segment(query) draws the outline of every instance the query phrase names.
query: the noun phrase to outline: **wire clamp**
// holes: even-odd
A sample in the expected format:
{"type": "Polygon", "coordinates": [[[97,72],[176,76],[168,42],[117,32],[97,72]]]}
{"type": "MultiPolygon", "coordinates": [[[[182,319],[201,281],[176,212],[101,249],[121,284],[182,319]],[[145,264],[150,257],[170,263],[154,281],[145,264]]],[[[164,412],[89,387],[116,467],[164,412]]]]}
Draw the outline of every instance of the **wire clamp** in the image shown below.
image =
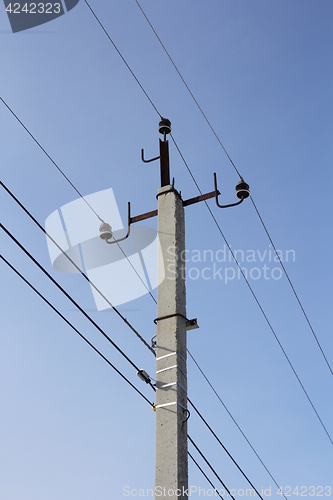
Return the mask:
{"type": "Polygon", "coordinates": [[[141,369],[137,371],[137,373],[138,377],[147,384],[149,384],[151,383],[151,379],[147,372],[145,370],[141,369]]]}

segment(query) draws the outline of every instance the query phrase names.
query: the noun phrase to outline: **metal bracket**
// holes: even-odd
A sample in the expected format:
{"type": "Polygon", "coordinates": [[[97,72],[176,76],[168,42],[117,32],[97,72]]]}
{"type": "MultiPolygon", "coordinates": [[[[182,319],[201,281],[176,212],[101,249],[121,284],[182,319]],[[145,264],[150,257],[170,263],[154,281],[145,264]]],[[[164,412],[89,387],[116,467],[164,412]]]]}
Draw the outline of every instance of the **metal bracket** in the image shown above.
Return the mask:
{"type": "Polygon", "coordinates": [[[131,216],[130,215],[130,202],[128,202],[128,224],[127,233],[124,237],[117,240],[111,241],[105,240],[107,244],[111,244],[118,243],[122,241],[123,241],[129,237],[130,233],[131,216]]]}
{"type": "Polygon", "coordinates": [[[197,318],[196,318],[189,320],[187,318],[186,329],[187,330],[191,330],[200,328],[197,322],[197,318]]]}
{"type": "MultiPolygon", "coordinates": [[[[211,198],[216,197],[216,191],[212,191],[212,192],[206,194],[191,198],[187,200],[183,201],[183,206],[187,206],[193,204],[203,201],[204,201],[211,198]]],[[[219,196],[220,193],[221,192],[217,192],[219,196]]]]}
{"type": "Polygon", "coordinates": [[[215,198],[217,206],[220,208],[227,208],[239,205],[243,202],[243,200],[250,196],[249,186],[241,177],[241,181],[236,185],[236,195],[239,199],[239,201],[235,203],[225,205],[221,205],[218,200],[218,197],[220,193],[217,188],[217,177],[215,172],[214,174],[215,198]]]}
{"type": "Polygon", "coordinates": [[[199,328],[197,321],[197,318],[192,319],[190,320],[180,313],[177,313],[173,314],[164,316],[154,319],[154,324],[155,322],[156,326],[158,321],[168,319],[174,317],[179,316],[185,319],[186,321],[186,330],[190,330],[199,328]]]}
{"type": "Polygon", "coordinates": [[[166,139],[166,134],[170,133],[171,129],[169,120],[162,119],[159,130],[164,136],[164,141],[159,140],[159,145],[160,155],[156,157],[146,160],[144,157],[144,149],[141,149],[141,160],[145,163],[149,163],[160,159],[160,169],[161,183],[161,187],[166,186],[170,184],[170,177],[169,154],[169,147],[168,142],[166,139]]]}
{"type": "Polygon", "coordinates": [[[146,219],[151,218],[158,215],[158,210],[154,210],[150,212],[149,212],[133,217],[130,218],[130,223],[132,224],[146,219]]]}
{"type": "MultiPolygon", "coordinates": [[[[217,177],[215,172],[214,174],[214,191],[191,198],[183,201],[183,207],[188,206],[215,197],[216,203],[219,208],[226,208],[236,206],[242,203],[244,199],[250,196],[249,186],[242,178],[236,187],[236,195],[239,199],[239,201],[235,203],[225,205],[221,205],[218,200],[219,195],[222,194],[218,191],[217,184],[217,177]]],[[[130,208],[130,201],[128,204],[128,228],[126,236],[117,240],[109,241],[112,237],[111,228],[109,228],[111,234],[110,238],[106,236],[102,237],[109,244],[118,243],[128,238],[130,234],[130,225],[134,223],[154,217],[158,215],[158,210],[154,210],[137,216],[131,217],[130,208]]],[[[159,159],[161,157],[157,157],[149,160],[144,160],[144,149],[141,150],[142,156],[142,160],[146,163],[159,159]]],[[[170,190],[175,192],[180,195],[174,188],[174,179],[173,177],[171,186],[168,180],[168,185],[170,185],[170,190]]],[[[197,327],[190,325],[189,329],[197,327]]],[[[167,171],[166,178],[169,175],[167,171]]],[[[161,141],[162,144],[165,144],[161,141]]]]}
{"type": "Polygon", "coordinates": [[[157,160],[161,157],[160,156],[147,160],[144,158],[144,149],[141,149],[141,160],[145,163],[149,163],[157,160]]]}

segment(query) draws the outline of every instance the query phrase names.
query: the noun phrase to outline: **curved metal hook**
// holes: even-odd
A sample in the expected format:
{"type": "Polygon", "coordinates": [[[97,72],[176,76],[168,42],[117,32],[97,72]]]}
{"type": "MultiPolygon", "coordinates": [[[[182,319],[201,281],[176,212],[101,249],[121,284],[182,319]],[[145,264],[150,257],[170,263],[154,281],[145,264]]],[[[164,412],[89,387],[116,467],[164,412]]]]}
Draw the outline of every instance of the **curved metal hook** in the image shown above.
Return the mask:
{"type": "Polygon", "coordinates": [[[242,203],[245,198],[246,197],[242,197],[238,202],[232,204],[222,205],[219,203],[218,198],[219,194],[220,194],[217,188],[217,177],[215,172],[214,175],[214,179],[215,193],[215,197],[216,203],[219,208],[227,208],[231,207],[236,206],[242,203]]]}
{"type": "Polygon", "coordinates": [[[113,239],[115,240],[111,241],[105,240],[107,244],[111,244],[118,243],[122,241],[123,241],[129,237],[130,233],[130,219],[131,221],[130,212],[130,202],[128,202],[128,224],[127,233],[124,237],[117,240],[113,239]]]}
{"type": "Polygon", "coordinates": [[[144,149],[141,149],[141,159],[144,163],[148,163],[159,159],[160,157],[160,156],[147,160],[144,158],[144,149]]]}
{"type": "Polygon", "coordinates": [[[182,426],[189,420],[190,416],[190,411],[187,409],[182,410],[187,413],[187,418],[182,422],[182,426]]]}

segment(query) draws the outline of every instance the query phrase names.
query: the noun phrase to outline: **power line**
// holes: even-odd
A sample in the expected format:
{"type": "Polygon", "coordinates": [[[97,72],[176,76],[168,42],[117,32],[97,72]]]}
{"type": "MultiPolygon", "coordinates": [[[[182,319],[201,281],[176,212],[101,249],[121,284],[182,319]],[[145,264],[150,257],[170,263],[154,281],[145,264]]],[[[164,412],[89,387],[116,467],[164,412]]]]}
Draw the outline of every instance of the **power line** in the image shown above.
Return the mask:
{"type": "MultiPolygon", "coordinates": [[[[222,400],[219,396],[198,364],[188,349],[187,351],[199,369],[202,374],[209,384],[228,413],[253,451],[278,488],[280,487],[279,485],[270,472],[244,433],[222,400]]],[[[248,481],[261,500],[263,500],[261,496],[255,487],[249,479],[236,461],[220,440],[216,434],[190,399],[189,397],[188,400],[195,411],[201,419],[224,450],[228,455],[247,481],[248,481]]],[[[286,498],[284,494],[282,495],[286,498]]]]}
{"type": "Polygon", "coordinates": [[[6,107],[20,124],[28,134],[34,141],[47,157],[77,193],[84,201],[100,221],[104,222],[103,220],[97,213],[84,197],[67,176],[64,172],[42,146],[31,132],[24,124],[2,97],[0,99],[6,107]]]}
{"type": "Polygon", "coordinates": [[[272,246],[285,275],[293,292],[298,303],[312,333],[320,350],[325,361],[332,375],[333,375],[333,371],[331,366],[326,356],[317,336],[304,309],[302,304],[286,269],[283,263],[272,239],[265,224],[253,199],[251,194],[251,201],[264,229],[269,240],[272,246]]]}
{"type": "MultiPolygon", "coordinates": [[[[277,257],[290,285],[302,311],[320,350],[331,373],[333,376],[333,371],[329,363],[321,345],[307,316],[294,287],[284,266],[259,212],[251,195],[252,203],[271,243],[277,257]]],[[[138,1],[135,0],[143,14],[156,36],[186,87],[208,124],[240,178],[242,177],[211,124],[197,101],[185,81],[177,67],[153,27],[138,1]]],[[[92,210],[99,219],[104,222],[95,211],[60,168],[18,117],[1,96],[0,99],[22,126],[70,184],[73,188],[92,210]]],[[[119,55],[126,66],[146,96],[152,106],[160,117],[162,116],[145,90],[114,42],[94,11],[88,2],[84,0],[88,7],[119,55]]],[[[202,193],[196,181],[172,135],[171,136],[173,141],[192,179],[200,193],[202,193]]],[[[206,201],[204,201],[230,251],[231,250],[206,201]]],[[[235,261],[248,285],[252,294],[254,294],[246,278],[232,252],[231,252],[235,261]]],[[[144,285],[155,302],[157,302],[145,284],[144,285]]],[[[125,256],[138,276],[142,280],[135,269],[126,256],[125,256]]],[[[255,296],[255,298],[265,317],[265,315],[255,296]]],[[[321,422],[320,418],[314,407],[313,408],[321,422]]],[[[313,406],[311,400],[307,396],[311,405],[313,406]]],[[[295,371],[296,378],[298,377],[295,371]]],[[[330,437],[330,441],[333,443],[330,437]]]]}
{"type": "Polygon", "coordinates": [[[143,399],[153,407],[154,403],[151,403],[145,395],[130,382],[130,380],[125,376],[104,356],[84,335],[54,306],[20,273],[12,264],[1,255],[0,254],[0,258],[34,291],[48,306],[70,326],[87,344],[123,378],[143,399]]]}
{"type": "MultiPolygon", "coordinates": [[[[279,485],[266,466],[250,442],[226,406],[202,370],[193,356],[187,348],[188,353],[193,360],[200,371],[210,386],[237,427],[265,469],[278,488],[280,487],[279,485]]],[[[213,430],[189,398],[187,399],[193,408],[222,447],[240,471],[245,478],[253,488],[256,492],[261,500],[263,500],[261,496],[252,483],[243,471],[235,460],[230,453],[219,439],[213,430]]],[[[192,456],[190,457],[194,460],[192,456]]],[[[199,466],[197,467],[201,470],[199,466]]],[[[286,498],[284,494],[282,495],[286,498]]]]}
{"type": "MultiPolygon", "coordinates": [[[[47,272],[44,268],[37,263],[33,258],[20,244],[9,232],[6,228],[4,228],[1,223],[1,228],[19,245],[22,250],[26,252],[28,256],[34,260],[34,261],[43,271],[66,295],[92,323],[99,329],[98,325],[95,323],[93,321],[80,307],[57,283],[47,272]]],[[[2,186],[8,193],[32,219],[45,234],[52,239],[52,240],[56,245],[56,243],[32,215],[11,192],[0,180],[2,186]]],[[[204,419],[192,402],[191,403],[192,405],[201,417],[216,438],[216,434],[214,432],[204,419]]],[[[226,450],[229,455],[237,466],[241,470],[242,474],[243,472],[227,450],[226,450]]],[[[67,256],[61,248],[57,245],[62,252],[67,256]]],[[[149,345],[151,352],[155,353],[149,345]]],[[[137,366],[134,367],[138,370],[140,369],[137,366]]],[[[70,258],[68,259],[74,264],[70,258]]],[[[223,446],[222,443],[219,444],[223,446]]],[[[252,483],[249,484],[253,486],[252,483]]],[[[260,497],[259,493],[258,494],[260,497]]]]}
{"type": "MultiPolygon", "coordinates": [[[[206,380],[214,392],[241,433],[246,440],[257,457],[276,485],[279,489],[279,485],[266,466],[238,424],[222,400],[219,396],[210,382],[188,349],[187,351],[206,380]]],[[[216,439],[228,455],[238,468],[249,483],[257,493],[259,497],[263,500],[261,496],[254,486],[242,470],[238,464],[234,459],[230,453],[219,439],[213,430],[189,398],[188,399],[189,402],[216,439]]],[[[191,455],[192,459],[201,470],[197,463],[195,461],[191,455]]],[[[152,299],[156,302],[154,298],[152,299]]],[[[210,480],[207,478],[208,482],[210,480]]]]}
{"type": "Polygon", "coordinates": [[[223,444],[216,434],[198,410],[189,398],[188,397],[188,401],[197,414],[201,419],[212,434],[220,445],[224,450],[232,461],[236,466],[248,483],[250,484],[261,500],[263,500],[263,498],[250,480],[236,461],[232,456],[225,446],[223,444]]]}
{"type": "MultiPolygon", "coordinates": [[[[95,347],[71,322],[54,306],[12,265],[1,254],[0,257],[24,282],[59,316],[104,360],[152,407],[154,407],[154,403],[150,402],[143,393],[139,390],[95,347]]],[[[13,240],[56,285],[56,283],[42,267],[9,232],[1,223],[0,226],[13,240]]],[[[94,321],[90,319],[93,325],[110,340],[113,346],[131,363],[134,368],[138,370],[138,368],[114,343],[98,326],[94,321]]],[[[192,439],[188,436],[192,443],[223,485],[226,490],[230,493],[225,485],[214,470],[192,439]]],[[[85,316],[89,318],[89,317],[80,307],[59,285],[58,287],[85,316]]],[[[211,431],[216,436],[191,401],[189,402],[195,410],[201,417],[211,431]]],[[[197,463],[190,454],[189,454],[199,469],[210,483],[212,485],[208,478],[197,463]]],[[[243,473],[244,476],[257,493],[259,497],[263,500],[262,498],[253,485],[243,473]]],[[[232,460],[242,472],[238,465],[223,445],[222,445],[232,460]]]]}
{"type": "MultiPolygon", "coordinates": [[[[18,244],[23,251],[34,261],[36,265],[41,268],[46,275],[59,287],[57,283],[53,279],[45,270],[45,269],[40,266],[33,258],[15,238],[10,234],[8,230],[1,225],[2,229],[14,240],[16,244],[18,244]]],[[[86,313],[82,310],[78,304],[73,301],[71,297],[60,287],[60,288],[65,294],[79,309],[85,316],[93,322],[94,326],[98,328],[98,324],[97,326],[86,313]]],[[[23,206],[17,199],[1,181],[1,184],[5,189],[13,198],[13,199],[19,203],[19,204],[30,217],[32,217],[30,213],[23,206]]],[[[56,242],[51,238],[37,221],[33,218],[31,219],[34,220],[34,221],[52,241],[56,244],[56,242]]],[[[57,245],[58,247],[62,252],[64,254],[68,257],[62,249],[57,245]]],[[[136,273],[142,282],[141,278],[136,271],[135,268],[133,268],[136,273]]],[[[118,245],[118,246],[126,257],[119,244],[118,245]]],[[[154,297],[150,294],[155,302],[156,304],[156,301],[154,297]]],[[[69,258],[70,261],[75,265],[71,259],[69,258]]],[[[138,370],[137,366],[134,367],[138,370]]],[[[150,351],[154,352],[152,349],[150,351]]],[[[196,411],[199,411],[196,409],[195,407],[196,411]]],[[[207,422],[206,425],[208,425],[207,422]]]]}
{"type": "MultiPolygon", "coordinates": [[[[134,384],[103,355],[69,320],[40,292],[32,285],[30,281],[25,278],[6,258],[0,255],[0,257],[12,271],[14,271],[36,294],[64,321],[81,337],[101,358],[127,382],[151,407],[154,407],[154,403],[151,402],[134,384]]],[[[200,454],[215,474],[219,479],[221,483],[228,492],[229,491],[211,466],[206,458],[201,451],[190,437],[188,436],[190,440],[200,454]]],[[[212,487],[216,490],[216,488],[190,453],[188,451],[188,454],[198,468],[207,480],[212,487]]],[[[218,496],[223,497],[217,492],[218,496]]]]}
{"type": "MultiPolygon", "coordinates": [[[[199,370],[207,382],[226,411],[248,444],[262,465],[273,481],[278,488],[280,487],[279,483],[275,479],[251,443],[229,410],[207,377],[189,350],[187,349],[188,353],[199,370]]],[[[284,494],[282,495],[286,498],[284,494]]]]}
{"type": "MultiPolygon", "coordinates": [[[[69,179],[63,174],[64,176],[70,183],[82,198],[82,195],[76,190],[75,186],[69,181],[69,179]]],[[[148,95],[146,93],[139,82],[137,81],[144,92],[148,98],[150,100],[148,95]]],[[[101,24],[100,22],[94,13],[94,12],[92,11],[100,25],[101,24]]],[[[90,8],[90,10],[93,10],[90,7],[87,1],[85,0],[89,8],[90,8]]],[[[109,35],[106,32],[104,28],[102,25],[101,26],[107,35],[109,35]]],[[[136,78],[135,75],[133,73],[130,68],[128,67],[133,75],[136,78]]],[[[42,148],[45,153],[47,154],[46,151],[42,148]]],[[[133,268],[137,275],[138,273],[136,272],[136,270],[133,268]]],[[[152,105],[154,106],[153,104],[152,101],[150,101],[152,105]]],[[[38,142],[36,141],[38,145],[41,147],[38,142]]],[[[108,37],[110,40],[113,43],[109,36],[108,37]]],[[[118,52],[119,53],[118,49],[115,47],[118,52]]],[[[126,64],[127,65],[126,61],[123,59],[126,64]]],[[[51,161],[53,161],[52,158],[49,157],[51,159],[51,161]]],[[[195,182],[195,180],[193,176],[192,177],[195,182]]],[[[205,421],[206,425],[209,425],[205,421]]],[[[140,276],[138,274],[139,278],[141,279],[140,276]]],[[[203,417],[201,416],[202,419],[204,420],[203,417]]],[[[158,110],[155,107],[156,111],[158,110]]],[[[222,147],[224,146],[221,143],[222,147]]],[[[226,154],[228,153],[225,150],[226,154]]],[[[230,156],[229,158],[231,162],[230,156]]],[[[97,216],[100,217],[96,214],[96,212],[95,213],[97,216]]],[[[193,407],[194,405],[190,402],[192,404],[193,407]]],[[[197,412],[196,408],[194,407],[197,412]]],[[[253,486],[252,483],[250,483],[253,486]]],[[[35,137],[32,136],[33,138],[35,137]]],[[[63,172],[61,171],[62,174],[63,172]]],[[[90,206],[87,202],[88,205],[90,206]]],[[[20,122],[24,126],[23,124],[20,122]]],[[[25,126],[24,128],[26,128],[25,126]]],[[[102,220],[101,218],[100,220],[102,220]]],[[[16,115],[13,115],[16,116],[16,115]]],[[[85,201],[87,201],[85,200],[85,201]]]]}
{"type": "MultiPolygon", "coordinates": [[[[332,445],[333,441],[310,398],[299,377],[276,334],[252,288],[234,254],[209,206],[205,200],[205,204],[217,227],[227,246],[233,258],[248,286],[267,323],[280,347],[287,361],[299,383],[311,406],[329,439],[332,445]]],[[[143,87],[115,44],[88,2],[85,0],[85,2],[108,38],[140,87],[155,110],[160,117],[163,117],[161,115],[143,87]]],[[[180,149],[172,134],[171,135],[172,140],[186,167],[192,178],[192,179],[201,195],[203,194],[193,174],[180,150],[180,149]]],[[[235,168],[240,177],[242,178],[226,151],[225,151],[235,168]]],[[[221,143],[224,150],[225,149],[221,143]]]]}
{"type": "Polygon", "coordinates": [[[162,118],[162,116],[159,112],[157,108],[152,101],[137,77],[136,76],[130,66],[125,59],[107,31],[96,14],[87,0],[84,0],[89,9],[103,31],[111,43],[133,77],[139,86],[150,103],[158,115],[162,118]]]}
{"type": "MultiPolygon", "coordinates": [[[[120,375],[151,407],[154,407],[154,403],[153,403],[125,376],[84,336],[54,305],[41,293],[5,258],[1,254],[0,257],[7,265],[10,268],[46,303],[49,307],[71,327],[90,347],[120,375]]],[[[213,488],[215,489],[213,484],[189,452],[188,453],[190,457],[213,488]]],[[[207,463],[207,460],[204,456],[200,450],[194,443],[190,437],[189,438],[193,444],[207,463]]]]}
{"type": "MultiPolygon", "coordinates": [[[[10,106],[0,97],[1,100],[7,108],[21,125],[24,129],[35,142],[53,164],[63,176],[75,191],[83,200],[101,222],[105,222],[97,213],[68,177],[66,175],[64,172],[37,140],[31,132],[23,123],[20,119],[14,112],[10,106]]],[[[144,281],[142,279],[133,265],[117,241],[115,239],[115,242],[127,261],[137,275],[149,294],[156,303],[156,301],[154,297],[144,281]]]]}
{"type": "MultiPolygon", "coordinates": [[[[235,424],[263,466],[277,487],[279,488],[280,486],[262,460],[246,436],[235,419],[230,412],[214,388],[188,349],[186,350],[204,377],[212,389],[235,424]]],[[[237,467],[241,472],[245,478],[257,493],[259,497],[263,500],[261,496],[252,483],[245,474],[230,453],[219,439],[213,430],[189,398],[187,399],[191,405],[213,435],[237,467]]],[[[192,456],[190,457],[194,460],[192,456]]],[[[201,470],[199,466],[197,467],[201,470]]],[[[284,494],[282,495],[286,498],[284,494]]]]}
{"type": "Polygon", "coordinates": [[[147,348],[155,355],[155,351],[153,349],[145,340],[133,326],[107,298],[99,289],[77,265],[50,235],[31,213],[26,208],[15,196],[4,183],[0,180],[0,184],[12,198],[39,228],[57,247],[62,253],[71,263],[99,294],[110,306],[122,320],[136,335],[147,348]]]}
{"type": "MultiPolygon", "coordinates": [[[[261,305],[256,295],[244,273],[222,230],[215,217],[206,200],[204,202],[211,216],[227,247],[235,262],[247,285],[249,289],[268,325],[285,357],[297,380],[308,400],[319,421],[333,446],[333,441],[325,426],[318,413],[313,403],[301,381],[295,369],[281,343],[275,331],[261,305]]],[[[174,144],[181,157],[197,188],[200,194],[202,195],[202,192],[198,184],[195,179],[193,174],[185,159],[180,150],[180,149],[173,136],[171,136],[174,144]]]]}
{"type": "MultiPolygon", "coordinates": [[[[6,258],[0,255],[0,259],[28,285],[60,318],[74,330],[87,344],[91,348],[119,375],[125,380],[127,384],[131,387],[152,407],[154,407],[154,403],[151,402],[134,384],[103,355],[69,320],[40,292],[32,285],[30,281],[25,278],[6,258]]],[[[188,451],[188,454],[200,471],[204,476],[212,487],[216,490],[216,488],[190,453],[188,451]]],[[[198,451],[207,463],[209,463],[199,448],[195,445],[193,441],[189,438],[198,451]]],[[[218,496],[222,498],[220,494],[217,492],[218,496]]]]}
{"type": "MultiPolygon", "coordinates": [[[[227,246],[234,260],[247,284],[258,306],[282,351],[287,361],[299,383],[311,406],[329,439],[332,445],[333,441],[310,398],[283,347],[278,338],[261,305],[245,275],[222,231],[206,200],[205,204],[227,246]]],[[[153,107],[160,116],[159,112],[152,101],[131,69],[128,64],[115,45],[110,36],[86,0],[85,1],[110,41],[116,49],[118,53],[146,96],[153,107]]],[[[180,150],[180,149],[172,134],[171,135],[172,140],[188,171],[200,194],[202,195],[202,192],[193,174],[180,150]]],[[[239,175],[240,175],[237,169],[236,170],[239,175]]]]}
{"type": "MultiPolygon", "coordinates": [[[[139,2],[136,0],[135,1],[160,44],[180,78],[209,127],[223,150],[234,169],[242,180],[242,176],[231,158],[217,133],[195,97],[165,46],[153,26],[139,2]]],[[[279,254],[274,244],[261,215],[251,195],[251,200],[256,213],[272,246],[284,273],[298,303],[308,325],[326,363],[332,375],[333,375],[333,371],[310,321],[305,311],[293,284],[282,262],[279,254]]],[[[197,185],[191,173],[190,174],[196,185],[197,185]]]]}
{"type": "MultiPolygon", "coordinates": [[[[125,358],[138,372],[139,368],[130,359],[90,317],[77,303],[52,277],[24,247],[1,223],[0,226],[4,231],[20,248],[43,272],[64,294],[80,311],[103,335],[125,358]]],[[[202,416],[193,403],[189,400],[190,403],[195,410],[218,441],[225,450],[241,472],[255,490],[257,491],[253,485],[236,462],[228,451],[217,437],[215,433],[202,416]]],[[[15,201],[18,201],[14,196],[2,182],[1,183],[6,190],[12,196],[15,201]]],[[[150,381],[150,385],[154,391],[155,390],[150,381]]],[[[260,494],[257,492],[260,498],[260,494]]],[[[19,201],[20,207],[21,205],[19,201]]]]}
{"type": "Polygon", "coordinates": [[[157,303],[157,302],[155,298],[144,281],[141,277],[138,272],[133,265],[129,259],[126,254],[117,240],[115,240],[114,243],[116,243],[118,247],[130,265],[139,279],[146,289],[148,293],[156,305],[157,303]]]}
{"type": "MultiPolygon", "coordinates": [[[[114,43],[97,17],[86,0],[85,1],[88,6],[99,23],[105,33],[119,54],[137,82],[154,108],[157,112],[159,114],[156,108],[145,91],[140,83],[137,79],[133,72],[124,59],[117,48],[114,43]]],[[[299,379],[288,358],[287,359],[293,370],[295,374],[310,402],[316,414],[324,428],[330,439],[332,443],[332,441],[328,433],[321,420],[304,388],[301,383],[299,379]]],[[[257,302],[267,321],[268,320],[262,309],[258,301],[257,302]]],[[[281,345],[279,341],[278,342],[286,357],[286,354],[281,345]]],[[[199,188],[191,172],[191,175],[199,190],[199,188]]],[[[235,260],[235,261],[239,268],[239,263],[235,260]]],[[[230,250],[229,244],[228,246],[229,250],[230,250]]],[[[228,155],[231,162],[232,161],[228,155]]],[[[213,217],[215,221],[217,220],[213,217]]],[[[223,237],[225,236],[221,233],[223,237]]],[[[269,325],[272,329],[270,323],[269,325]]],[[[224,148],[221,142],[222,147],[224,148]]],[[[180,152],[178,148],[177,146],[178,151],[180,152]]],[[[209,208],[207,204],[206,202],[207,207],[209,208]]],[[[253,292],[250,286],[251,291],[253,292]]],[[[235,258],[233,254],[234,260],[235,258]]],[[[245,276],[244,277],[246,280],[245,276]]]]}
{"type": "MultiPolygon", "coordinates": [[[[112,345],[132,366],[132,367],[139,371],[139,367],[125,354],[122,350],[104,331],[83,309],[64,289],[27,250],[11,233],[9,230],[0,223],[0,227],[12,240],[29,258],[33,262],[50,280],[72,303],[90,322],[112,345]]],[[[149,384],[151,385],[151,381],[149,384]]]]}
{"type": "Polygon", "coordinates": [[[191,454],[192,453],[188,452],[188,455],[200,471],[214,490],[221,499],[223,499],[223,495],[222,497],[219,492],[214,485],[210,480],[198,463],[191,454]]]}
{"type": "Polygon", "coordinates": [[[201,113],[223,150],[224,151],[233,167],[242,180],[242,177],[233,161],[232,160],[223,144],[219,138],[213,127],[196,99],[190,89],[186,82],[172,58],[158,35],[150,21],[145,13],[138,0],[135,1],[145,18],[149,25],[159,42],[169,59],[182,81],[191,96],[201,113]]]}
{"type": "Polygon", "coordinates": [[[223,486],[224,488],[233,500],[235,500],[235,499],[231,494],[229,490],[225,484],[220,477],[213,468],[207,459],[189,435],[188,434],[188,438],[189,440],[204,460],[213,473],[217,478],[223,486]]]}

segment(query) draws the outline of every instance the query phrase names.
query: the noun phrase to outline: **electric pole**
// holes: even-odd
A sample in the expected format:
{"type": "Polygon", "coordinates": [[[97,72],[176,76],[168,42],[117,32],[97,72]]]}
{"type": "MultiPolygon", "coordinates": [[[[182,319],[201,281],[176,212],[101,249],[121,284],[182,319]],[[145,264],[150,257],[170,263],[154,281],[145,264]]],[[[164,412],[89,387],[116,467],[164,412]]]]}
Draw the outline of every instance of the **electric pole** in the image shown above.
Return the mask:
{"type": "MultiPolygon", "coordinates": [[[[181,194],[174,187],[174,179],[170,183],[169,148],[167,135],[171,133],[171,122],[163,117],[159,124],[159,131],[163,136],[163,140],[160,139],[160,156],[148,160],[144,159],[144,150],[141,151],[142,162],[148,163],[160,159],[161,186],[157,192],[158,209],[131,218],[130,202],[128,205],[128,228],[125,236],[117,240],[113,240],[112,227],[103,221],[100,227],[100,237],[109,244],[119,243],[129,237],[131,224],[158,216],[158,236],[161,250],[158,254],[157,318],[153,321],[157,324],[156,340],[151,349],[156,348],[156,402],[154,406],[156,413],[155,471],[155,500],[162,497],[171,500],[187,499],[188,479],[187,422],[190,414],[187,408],[187,330],[198,328],[197,319],[187,320],[186,309],[185,269],[184,263],[185,247],[185,224],[184,207],[213,198],[219,208],[227,208],[241,204],[250,195],[249,186],[242,178],[236,186],[237,203],[221,205],[218,199],[220,193],[217,187],[217,178],[214,172],[214,191],[182,201],[181,194]]],[[[150,377],[143,369],[138,372],[139,377],[147,383],[151,383],[150,377]]]]}

